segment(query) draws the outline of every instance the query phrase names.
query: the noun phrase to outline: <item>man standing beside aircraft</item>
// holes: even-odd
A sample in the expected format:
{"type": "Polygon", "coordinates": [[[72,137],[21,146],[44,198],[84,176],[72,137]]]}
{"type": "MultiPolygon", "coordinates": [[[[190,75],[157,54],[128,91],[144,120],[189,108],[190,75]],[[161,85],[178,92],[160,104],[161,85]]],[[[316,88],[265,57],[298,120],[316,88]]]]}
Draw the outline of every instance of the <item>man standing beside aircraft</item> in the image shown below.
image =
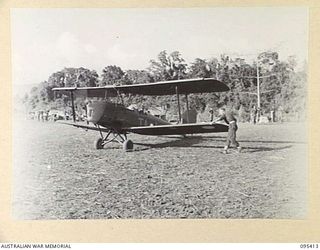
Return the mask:
{"type": "Polygon", "coordinates": [[[212,122],[214,123],[218,121],[224,121],[228,124],[229,124],[227,141],[223,153],[227,154],[228,148],[230,147],[230,143],[231,144],[236,146],[239,153],[240,153],[242,148],[240,146],[236,139],[236,132],[238,128],[237,125],[237,121],[232,112],[228,111],[227,112],[225,108],[220,108],[219,111],[219,117],[212,122]]]}

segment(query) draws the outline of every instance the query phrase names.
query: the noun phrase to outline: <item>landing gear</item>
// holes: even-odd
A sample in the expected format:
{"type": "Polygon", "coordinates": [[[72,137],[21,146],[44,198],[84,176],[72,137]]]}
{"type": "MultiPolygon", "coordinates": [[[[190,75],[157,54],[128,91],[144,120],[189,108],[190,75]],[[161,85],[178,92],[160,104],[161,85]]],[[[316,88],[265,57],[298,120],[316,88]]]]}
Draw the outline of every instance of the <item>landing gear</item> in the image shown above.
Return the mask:
{"type": "Polygon", "coordinates": [[[132,151],[133,149],[133,145],[134,145],[132,141],[130,140],[125,140],[123,143],[123,149],[126,151],[132,151]]]}
{"type": "Polygon", "coordinates": [[[103,139],[102,138],[98,138],[94,141],[94,145],[95,149],[102,149],[104,145],[103,143],[103,139]]]}
{"type": "Polygon", "coordinates": [[[116,141],[120,143],[125,151],[132,151],[134,146],[133,142],[130,140],[128,140],[126,134],[122,134],[115,130],[109,130],[107,134],[104,137],[103,135],[101,129],[100,132],[100,137],[95,140],[94,143],[94,148],[97,149],[102,149],[105,145],[114,141],[116,141]]]}

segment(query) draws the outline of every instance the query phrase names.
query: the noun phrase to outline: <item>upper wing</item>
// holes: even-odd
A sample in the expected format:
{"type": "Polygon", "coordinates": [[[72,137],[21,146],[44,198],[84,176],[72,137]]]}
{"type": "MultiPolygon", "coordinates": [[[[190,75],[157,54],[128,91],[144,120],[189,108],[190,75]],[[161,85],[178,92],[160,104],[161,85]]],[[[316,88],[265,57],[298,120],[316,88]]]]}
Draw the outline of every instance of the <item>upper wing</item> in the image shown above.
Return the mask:
{"type": "Polygon", "coordinates": [[[181,94],[198,93],[219,92],[228,91],[229,87],[225,84],[219,81],[212,78],[204,78],[200,79],[191,79],[181,80],[167,81],[152,83],[139,84],[116,86],[111,85],[107,86],[99,87],[78,87],[54,88],[53,91],[61,91],[66,93],[72,91],[78,95],[81,95],[87,97],[114,97],[121,93],[127,94],[142,95],[171,95],[176,94],[176,89],[181,94]]]}
{"type": "Polygon", "coordinates": [[[134,127],[124,128],[125,131],[131,132],[139,134],[150,135],[170,135],[187,134],[204,133],[223,132],[227,132],[228,130],[228,125],[223,124],[219,123],[199,123],[197,124],[182,124],[160,125],[154,126],[134,127]]]}

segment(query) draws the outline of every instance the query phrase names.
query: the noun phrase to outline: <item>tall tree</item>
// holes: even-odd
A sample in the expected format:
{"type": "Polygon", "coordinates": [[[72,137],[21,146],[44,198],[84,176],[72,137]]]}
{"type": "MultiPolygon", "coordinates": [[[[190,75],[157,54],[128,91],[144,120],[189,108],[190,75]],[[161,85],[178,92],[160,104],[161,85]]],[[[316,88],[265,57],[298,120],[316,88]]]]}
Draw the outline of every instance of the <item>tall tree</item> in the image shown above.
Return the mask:
{"type": "Polygon", "coordinates": [[[125,84],[138,84],[147,83],[152,81],[152,79],[149,73],[145,70],[127,70],[123,76],[124,85],[125,84]]]}
{"type": "Polygon", "coordinates": [[[68,87],[78,85],[76,86],[83,87],[93,87],[97,85],[99,76],[95,70],[91,70],[81,67],[79,68],[65,68],[62,70],[54,73],[49,76],[48,83],[51,87],[68,87]]]}
{"type": "Polygon", "coordinates": [[[109,65],[103,69],[101,76],[101,79],[99,83],[100,86],[111,85],[119,85],[122,83],[121,81],[124,75],[124,74],[123,70],[119,67],[114,65],[109,65]]]}
{"type": "Polygon", "coordinates": [[[186,70],[187,72],[187,65],[184,60],[181,56],[180,52],[176,51],[172,52],[169,56],[165,50],[159,53],[157,60],[150,60],[150,66],[148,69],[150,73],[155,81],[160,81],[171,80],[184,79],[187,75],[186,70]]]}
{"type": "Polygon", "coordinates": [[[97,86],[98,81],[98,77],[99,77],[96,71],[83,68],[78,68],[76,72],[77,76],[77,85],[81,87],[93,87],[97,86]]]}
{"type": "Polygon", "coordinates": [[[194,62],[191,64],[188,75],[191,78],[207,78],[212,77],[212,72],[211,68],[206,60],[198,58],[196,58],[194,62]]]}

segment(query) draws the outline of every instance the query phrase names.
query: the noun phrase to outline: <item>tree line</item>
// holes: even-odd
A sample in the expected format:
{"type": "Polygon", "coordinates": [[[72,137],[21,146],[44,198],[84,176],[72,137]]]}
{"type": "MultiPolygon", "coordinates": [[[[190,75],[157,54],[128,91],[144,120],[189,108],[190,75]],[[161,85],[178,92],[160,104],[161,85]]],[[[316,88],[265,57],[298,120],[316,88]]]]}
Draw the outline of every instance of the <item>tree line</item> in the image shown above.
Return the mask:
{"type": "MultiPolygon", "coordinates": [[[[240,121],[248,121],[253,107],[257,105],[257,83],[259,74],[261,112],[266,115],[272,110],[282,112],[285,120],[292,121],[305,120],[307,78],[306,65],[302,70],[297,70],[297,63],[295,57],[291,56],[286,60],[280,60],[278,52],[270,51],[264,52],[259,54],[256,61],[251,63],[240,57],[232,57],[224,54],[217,58],[204,59],[198,58],[188,65],[179,51],[170,53],[161,50],[156,59],[150,60],[149,67],[142,70],[133,69],[125,70],[115,65],[106,66],[99,75],[96,71],[84,68],[65,68],[50,75],[47,79],[31,89],[29,93],[24,96],[23,102],[29,110],[46,110],[54,108],[61,109],[69,105],[70,100],[68,96],[60,95],[56,97],[52,90],[55,87],[68,87],[72,86],[85,87],[90,87],[110,85],[119,85],[142,84],[150,82],[197,78],[214,78],[223,82],[229,86],[230,91],[219,93],[193,94],[189,95],[189,106],[201,113],[208,113],[210,109],[216,110],[221,106],[226,106],[238,113],[240,121]]],[[[147,106],[163,106],[169,103],[173,113],[177,110],[175,96],[161,96],[157,97],[145,96],[127,96],[123,98],[126,105],[133,103],[147,106]]],[[[76,105],[84,104],[84,99],[76,98],[76,105]]]]}

